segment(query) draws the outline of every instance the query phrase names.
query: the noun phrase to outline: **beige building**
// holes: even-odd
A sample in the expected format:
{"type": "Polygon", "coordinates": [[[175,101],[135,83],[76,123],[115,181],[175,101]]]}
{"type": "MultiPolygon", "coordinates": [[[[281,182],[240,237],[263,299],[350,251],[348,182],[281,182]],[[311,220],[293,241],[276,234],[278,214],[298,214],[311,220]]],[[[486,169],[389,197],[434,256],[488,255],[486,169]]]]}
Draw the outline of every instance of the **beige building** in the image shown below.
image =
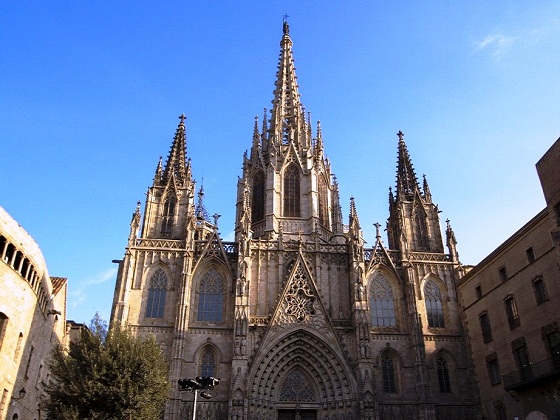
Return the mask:
{"type": "MultiPolygon", "coordinates": [[[[351,199],[348,225],[344,225],[337,180],[328,161],[319,122],[314,130],[300,100],[288,24],[284,24],[271,111],[266,111],[262,122],[255,121],[250,153],[243,155],[242,175],[238,178],[235,242],[223,242],[218,229],[218,214],[208,218],[201,189],[196,191],[190,161],[186,155],[185,116],[181,116],[167,161],[158,163],[142,214],[140,204],[133,215],[125,256],[119,265],[111,321],[127,324],[140,334],[155,334],[171,363],[170,380],[176,384],[178,379],[212,375],[221,379],[213,399],[200,402],[198,419],[443,419],[477,419],[478,401],[471,360],[465,343],[456,283],[463,274],[452,229],[448,222],[443,237],[438,212],[426,179],[418,181],[401,131],[397,140],[397,184],[389,194],[388,245],[381,240],[380,225],[370,248],[365,245],[355,200],[351,199]]],[[[166,408],[166,419],[190,419],[193,394],[181,393],[175,385],[166,408]]]]}
{"type": "Polygon", "coordinates": [[[50,352],[54,345],[64,342],[66,334],[65,318],[66,306],[67,282],[66,278],[49,276],[44,259],[39,247],[32,237],[0,206],[0,289],[2,297],[0,301],[0,389],[1,393],[0,408],[0,419],[18,420],[29,419],[42,419],[39,404],[42,394],[41,382],[48,378],[47,360],[50,352]]]}
{"type": "Polygon", "coordinates": [[[548,206],[507,240],[459,281],[460,298],[464,309],[468,335],[472,349],[483,412],[487,419],[528,419],[560,418],[560,311],[558,303],[560,298],[560,143],[559,139],[536,165],[548,206]]]}

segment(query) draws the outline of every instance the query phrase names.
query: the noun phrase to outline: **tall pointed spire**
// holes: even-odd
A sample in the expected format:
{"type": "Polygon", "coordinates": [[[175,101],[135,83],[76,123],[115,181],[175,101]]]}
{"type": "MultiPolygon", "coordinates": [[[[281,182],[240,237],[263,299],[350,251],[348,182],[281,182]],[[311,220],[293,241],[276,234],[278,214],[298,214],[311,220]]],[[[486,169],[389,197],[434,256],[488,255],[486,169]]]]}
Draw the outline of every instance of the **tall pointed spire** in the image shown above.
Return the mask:
{"type": "Polygon", "coordinates": [[[208,222],[210,221],[210,218],[208,213],[203,202],[204,195],[204,191],[203,186],[201,181],[201,186],[198,193],[198,198],[195,209],[195,215],[198,220],[204,220],[208,222]]]}
{"type": "Polygon", "coordinates": [[[183,113],[178,117],[180,120],[167,160],[163,174],[162,182],[167,184],[173,175],[178,186],[183,186],[188,179],[186,160],[186,131],[184,122],[186,117],[183,113]]]}
{"type": "Polygon", "coordinates": [[[289,144],[293,142],[298,150],[309,148],[309,141],[307,134],[307,126],[302,104],[300,102],[300,98],[295,69],[292,48],[293,44],[289,34],[289,26],[285,16],[283,26],[283,36],[280,43],[281,49],[277,73],[277,79],[275,83],[274,98],[272,102],[273,106],[271,112],[271,130],[274,134],[274,141],[277,147],[282,144],[289,144]]]}
{"type": "Polygon", "coordinates": [[[404,139],[404,135],[401,130],[397,134],[399,138],[398,147],[397,178],[396,196],[398,201],[411,199],[413,192],[420,191],[418,182],[404,139]]]}

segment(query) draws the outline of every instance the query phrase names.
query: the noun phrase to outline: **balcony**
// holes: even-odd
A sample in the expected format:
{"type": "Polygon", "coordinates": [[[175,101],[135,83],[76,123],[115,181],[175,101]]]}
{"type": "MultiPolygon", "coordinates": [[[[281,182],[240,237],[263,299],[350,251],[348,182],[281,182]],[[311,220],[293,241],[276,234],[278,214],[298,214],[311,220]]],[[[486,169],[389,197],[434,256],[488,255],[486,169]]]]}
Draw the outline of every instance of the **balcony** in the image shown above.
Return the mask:
{"type": "Polygon", "coordinates": [[[525,365],[522,369],[503,376],[504,387],[506,391],[517,390],[529,385],[534,385],[540,381],[560,374],[560,357],[555,357],[533,364],[525,365]]]}

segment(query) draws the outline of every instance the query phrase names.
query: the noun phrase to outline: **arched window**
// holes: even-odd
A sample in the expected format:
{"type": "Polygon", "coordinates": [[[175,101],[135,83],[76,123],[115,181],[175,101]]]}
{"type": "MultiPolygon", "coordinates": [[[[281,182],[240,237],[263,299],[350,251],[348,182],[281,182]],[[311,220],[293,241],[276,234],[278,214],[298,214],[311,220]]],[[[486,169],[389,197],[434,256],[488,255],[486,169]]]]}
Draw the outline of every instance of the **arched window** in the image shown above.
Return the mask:
{"type": "Polygon", "coordinates": [[[307,378],[300,369],[296,368],[288,374],[280,392],[280,401],[299,402],[314,402],[315,398],[314,391],[307,378]]]}
{"type": "Polygon", "coordinates": [[[224,282],[216,269],[212,268],[205,274],[201,280],[199,288],[199,294],[197,320],[199,321],[214,322],[221,322],[223,318],[224,286],[224,282]]]}
{"type": "Polygon", "coordinates": [[[391,286],[387,279],[381,275],[377,275],[370,284],[370,305],[372,325],[378,327],[396,327],[395,302],[391,286]]]}
{"type": "Polygon", "coordinates": [[[323,176],[319,174],[318,181],[318,210],[319,220],[321,224],[325,227],[329,228],[328,200],[327,188],[325,180],[323,176]]]}
{"type": "Polygon", "coordinates": [[[414,218],[416,227],[415,231],[416,235],[416,239],[417,245],[419,250],[423,250],[425,251],[429,249],[428,244],[428,238],[426,221],[426,217],[422,207],[419,206],[415,208],[415,213],[414,218]]]}
{"type": "Polygon", "coordinates": [[[215,360],[214,353],[211,348],[206,348],[202,354],[201,365],[201,376],[214,376],[215,372],[215,360]]]}
{"type": "Polygon", "coordinates": [[[439,385],[439,389],[441,393],[450,393],[451,391],[448,365],[446,360],[443,356],[439,356],[436,362],[438,381],[439,385]]]}
{"type": "Polygon", "coordinates": [[[300,177],[298,168],[294,165],[290,165],[286,170],[284,177],[284,217],[300,217],[300,177]]]}
{"type": "Polygon", "coordinates": [[[383,393],[396,393],[397,391],[395,376],[395,363],[393,359],[389,353],[385,352],[382,356],[381,363],[382,370],[383,388],[383,393]]]}
{"type": "Polygon", "coordinates": [[[424,290],[424,295],[427,315],[428,321],[428,326],[432,328],[444,328],[444,316],[443,311],[441,291],[437,285],[433,280],[429,280],[426,284],[424,290]]]}
{"type": "Polygon", "coordinates": [[[170,237],[172,232],[173,221],[175,212],[175,204],[176,206],[175,197],[170,196],[165,199],[162,219],[161,230],[161,234],[165,237],[170,237]]]}
{"type": "Polygon", "coordinates": [[[9,319],[7,315],[2,312],[0,312],[0,350],[2,347],[2,345],[5,334],[6,328],[7,330],[8,319],[9,319]]]}
{"type": "Polygon", "coordinates": [[[252,206],[251,219],[252,223],[260,221],[264,219],[265,201],[265,180],[263,171],[259,171],[255,175],[253,179],[252,194],[252,206]]]}
{"type": "Polygon", "coordinates": [[[151,278],[149,282],[148,297],[145,318],[163,318],[166,296],[167,282],[167,278],[164,272],[161,268],[158,268],[151,278]]]}

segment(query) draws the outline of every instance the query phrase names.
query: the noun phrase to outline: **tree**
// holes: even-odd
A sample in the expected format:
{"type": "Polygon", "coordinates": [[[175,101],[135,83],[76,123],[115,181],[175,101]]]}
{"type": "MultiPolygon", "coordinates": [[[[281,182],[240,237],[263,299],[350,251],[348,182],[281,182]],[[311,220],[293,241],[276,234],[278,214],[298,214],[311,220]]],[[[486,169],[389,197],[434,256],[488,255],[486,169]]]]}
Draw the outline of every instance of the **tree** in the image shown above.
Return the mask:
{"type": "Polygon", "coordinates": [[[68,352],[58,345],[53,349],[49,363],[51,374],[49,383],[44,384],[47,397],[42,405],[48,418],[65,420],[79,419],[157,419],[161,417],[169,389],[168,374],[168,363],[159,346],[153,337],[134,337],[129,330],[115,325],[108,331],[105,323],[97,313],[88,329],[82,329],[80,341],[70,343],[68,352]]]}

